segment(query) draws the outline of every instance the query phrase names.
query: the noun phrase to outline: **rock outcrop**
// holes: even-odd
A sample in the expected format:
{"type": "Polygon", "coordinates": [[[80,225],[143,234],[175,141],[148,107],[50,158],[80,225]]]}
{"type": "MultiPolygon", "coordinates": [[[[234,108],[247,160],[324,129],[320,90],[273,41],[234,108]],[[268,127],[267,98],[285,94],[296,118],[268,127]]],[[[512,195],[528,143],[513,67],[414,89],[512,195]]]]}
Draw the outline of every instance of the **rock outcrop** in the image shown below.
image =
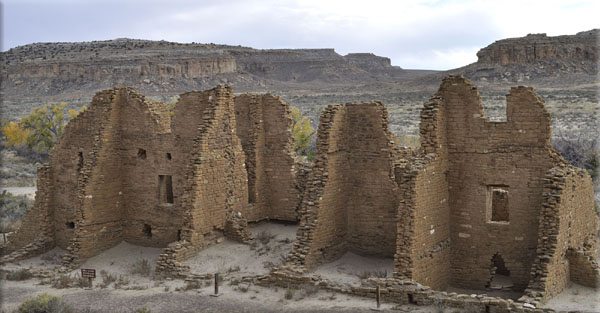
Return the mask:
{"type": "Polygon", "coordinates": [[[208,44],[184,44],[169,42],[126,39],[75,43],[37,43],[14,48],[0,54],[3,88],[7,95],[18,94],[33,90],[39,95],[53,95],[68,92],[108,88],[118,84],[135,86],[143,91],[179,91],[206,87],[225,82],[239,87],[254,88],[268,80],[272,80],[271,84],[281,82],[347,82],[372,81],[395,77],[402,74],[402,68],[392,66],[389,59],[369,54],[351,54],[347,56],[340,55],[332,49],[286,49],[262,50],[245,47],[208,44]]]}
{"type": "Polygon", "coordinates": [[[600,35],[600,29],[594,29],[589,31],[581,32],[571,36],[567,35],[561,36],[549,37],[545,34],[529,34],[525,37],[505,39],[497,41],[490,45],[482,49],[477,53],[478,59],[478,63],[495,64],[521,64],[544,60],[587,61],[598,62],[598,38],[600,35]]]}

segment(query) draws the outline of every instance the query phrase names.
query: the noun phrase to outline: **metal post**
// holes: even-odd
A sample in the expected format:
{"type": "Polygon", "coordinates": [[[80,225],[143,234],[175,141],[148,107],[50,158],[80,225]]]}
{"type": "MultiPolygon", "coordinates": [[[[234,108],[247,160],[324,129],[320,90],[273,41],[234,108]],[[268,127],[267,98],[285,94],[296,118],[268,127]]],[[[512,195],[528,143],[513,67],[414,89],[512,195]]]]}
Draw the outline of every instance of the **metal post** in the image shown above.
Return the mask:
{"type": "Polygon", "coordinates": [[[378,284],[376,287],[376,295],[377,305],[377,309],[381,308],[380,307],[381,301],[380,286],[378,284]]]}
{"type": "Polygon", "coordinates": [[[215,286],[214,293],[216,296],[219,292],[219,286],[218,288],[219,280],[219,273],[215,273],[214,277],[215,279],[215,286]]]}

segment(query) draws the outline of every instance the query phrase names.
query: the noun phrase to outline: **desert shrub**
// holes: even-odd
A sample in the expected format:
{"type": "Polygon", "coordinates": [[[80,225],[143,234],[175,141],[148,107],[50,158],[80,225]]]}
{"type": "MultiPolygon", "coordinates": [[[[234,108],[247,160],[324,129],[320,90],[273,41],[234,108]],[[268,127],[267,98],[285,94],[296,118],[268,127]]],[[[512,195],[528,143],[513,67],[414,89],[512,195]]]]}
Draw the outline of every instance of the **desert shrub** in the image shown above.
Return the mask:
{"type": "Polygon", "coordinates": [[[407,147],[412,149],[416,149],[420,147],[420,137],[417,135],[401,135],[394,138],[396,144],[402,147],[407,147]]]}
{"type": "Polygon", "coordinates": [[[53,288],[60,289],[76,287],[84,288],[91,287],[89,279],[80,276],[77,274],[73,276],[67,275],[61,275],[53,280],[51,284],[53,288]]]}
{"type": "Polygon", "coordinates": [[[202,283],[198,280],[187,280],[189,281],[185,281],[185,285],[183,289],[186,290],[198,289],[202,288],[202,283]]]}
{"type": "Polygon", "coordinates": [[[122,288],[120,287],[125,286],[129,284],[129,279],[128,277],[123,275],[119,275],[119,276],[118,280],[114,283],[114,288],[117,289],[122,288]]]}
{"type": "Polygon", "coordinates": [[[25,214],[28,209],[32,207],[34,201],[23,195],[14,195],[4,189],[0,195],[0,227],[4,228],[0,230],[0,232],[10,232],[16,230],[15,223],[21,219],[25,214]]]}
{"type": "Polygon", "coordinates": [[[117,277],[112,275],[112,274],[104,270],[100,270],[100,275],[102,279],[102,283],[100,286],[101,288],[105,288],[109,286],[112,283],[116,281],[117,281],[117,277]]]}
{"type": "Polygon", "coordinates": [[[67,275],[60,275],[59,277],[53,280],[51,284],[53,288],[61,289],[68,288],[73,284],[73,279],[71,276],[67,275]]]}
{"type": "Polygon", "coordinates": [[[273,234],[269,231],[267,230],[263,230],[265,231],[261,231],[256,237],[256,241],[257,240],[263,244],[265,245],[269,243],[274,237],[275,239],[275,235],[271,235],[273,234]]]}
{"type": "Polygon", "coordinates": [[[75,311],[72,307],[65,303],[61,298],[44,293],[32,298],[31,298],[22,303],[18,309],[18,313],[74,313],[75,311]]]}
{"type": "Polygon", "coordinates": [[[231,266],[224,272],[227,274],[228,274],[235,272],[239,272],[241,270],[240,267],[241,266],[231,266]]]}
{"type": "Polygon", "coordinates": [[[552,144],[555,150],[561,153],[564,159],[573,165],[587,170],[594,182],[598,182],[600,161],[600,147],[597,136],[596,134],[581,133],[575,136],[567,136],[560,133],[552,139],[552,144]]]}
{"type": "Polygon", "coordinates": [[[91,283],[90,279],[82,277],[78,274],[76,274],[74,278],[74,283],[76,287],[84,288],[91,287],[91,283]]]}
{"type": "Polygon", "coordinates": [[[284,295],[285,299],[290,300],[293,298],[294,294],[293,288],[292,290],[290,287],[291,286],[288,286],[284,295]]]}
{"type": "Polygon", "coordinates": [[[304,285],[302,288],[302,289],[304,292],[305,296],[310,296],[315,294],[318,293],[319,289],[316,285],[315,285],[309,284],[311,285],[304,285]]]}
{"type": "Polygon", "coordinates": [[[8,272],[6,275],[6,280],[16,281],[20,281],[27,280],[33,277],[33,274],[28,270],[30,269],[20,269],[12,272],[8,272]]]}
{"type": "Polygon", "coordinates": [[[151,310],[145,307],[143,307],[138,309],[134,312],[139,313],[151,313],[151,310]]]}
{"type": "Polygon", "coordinates": [[[151,272],[151,267],[150,262],[146,259],[141,259],[137,261],[132,265],[131,272],[133,274],[139,274],[143,276],[150,276],[151,272]]]}
{"type": "Polygon", "coordinates": [[[371,271],[367,270],[362,270],[364,271],[356,272],[355,275],[361,279],[366,279],[372,277],[380,278],[384,278],[387,277],[387,271],[385,270],[375,270],[371,271]]]}
{"type": "Polygon", "coordinates": [[[294,148],[298,156],[302,157],[310,161],[314,159],[316,148],[316,132],[311,125],[310,119],[302,114],[302,113],[298,108],[292,107],[290,111],[293,123],[292,126],[292,134],[294,138],[294,148]]]}

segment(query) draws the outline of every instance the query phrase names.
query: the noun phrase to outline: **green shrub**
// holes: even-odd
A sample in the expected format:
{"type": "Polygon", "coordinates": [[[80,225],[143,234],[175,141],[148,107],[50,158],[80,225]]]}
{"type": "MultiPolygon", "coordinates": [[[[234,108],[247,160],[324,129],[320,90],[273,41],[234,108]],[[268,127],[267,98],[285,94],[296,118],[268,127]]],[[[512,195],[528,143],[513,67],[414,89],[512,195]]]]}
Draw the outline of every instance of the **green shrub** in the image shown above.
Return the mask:
{"type": "Polygon", "coordinates": [[[146,259],[142,259],[137,261],[132,265],[131,273],[134,274],[139,274],[143,276],[150,276],[151,272],[151,267],[150,262],[146,259]]]}
{"type": "Polygon", "coordinates": [[[28,209],[33,206],[33,201],[24,195],[14,195],[4,189],[0,195],[0,216],[3,220],[12,221],[18,220],[22,218],[25,214],[28,209]]]}
{"type": "Polygon", "coordinates": [[[21,304],[18,310],[18,313],[74,313],[75,311],[72,307],[65,303],[61,298],[44,293],[32,298],[27,300],[21,304]]]}
{"type": "Polygon", "coordinates": [[[28,270],[30,269],[20,269],[13,272],[8,272],[6,275],[6,280],[16,281],[20,281],[27,280],[33,277],[33,274],[28,270]]]}

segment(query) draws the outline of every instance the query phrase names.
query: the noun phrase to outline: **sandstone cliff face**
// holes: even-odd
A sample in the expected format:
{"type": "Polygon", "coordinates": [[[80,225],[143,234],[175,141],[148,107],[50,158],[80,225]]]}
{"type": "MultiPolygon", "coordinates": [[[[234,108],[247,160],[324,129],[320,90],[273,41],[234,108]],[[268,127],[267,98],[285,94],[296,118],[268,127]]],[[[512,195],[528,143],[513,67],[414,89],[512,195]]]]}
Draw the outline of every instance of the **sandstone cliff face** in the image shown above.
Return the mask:
{"type": "Polygon", "coordinates": [[[228,83],[244,89],[252,89],[271,80],[270,84],[287,83],[375,81],[402,75],[402,69],[392,66],[388,59],[369,54],[341,56],[332,49],[291,49],[259,50],[245,47],[208,44],[182,44],[163,41],[116,39],[116,40],[75,43],[40,43],[17,47],[0,54],[2,69],[3,92],[8,96],[30,94],[49,96],[69,92],[95,91],[101,88],[109,88],[115,85],[127,85],[136,87],[145,92],[173,92],[208,87],[213,84],[228,83]]]}
{"type": "Polygon", "coordinates": [[[499,64],[503,65],[512,64],[519,64],[542,60],[592,61],[597,63],[598,59],[598,38],[600,35],[600,28],[588,31],[578,33],[573,36],[566,35],[562,36],[549,37],[544,34],[530,34],[524,37],[500,40],[482,49],[477,53],[478,59],[478,63],[499,64]]]}
{"type": "Polygon", "coordinates": [[[477,53],[478,61],[472,64],[459,68],[433,74],[427,77],[420,78],[410,83],[418,85],[430,85],[441,80],[447,75],[462,75],[482,86],[511,86],[517,84],[523,84],[536,87],[567,88],[574,86],[594,84],[599,83],[597,78],[599,57],[598,48],[600,28],[571,35],[549,37],[544,34],[536,34],[523,37],[500,40],[482,49],[477,53]]]}

